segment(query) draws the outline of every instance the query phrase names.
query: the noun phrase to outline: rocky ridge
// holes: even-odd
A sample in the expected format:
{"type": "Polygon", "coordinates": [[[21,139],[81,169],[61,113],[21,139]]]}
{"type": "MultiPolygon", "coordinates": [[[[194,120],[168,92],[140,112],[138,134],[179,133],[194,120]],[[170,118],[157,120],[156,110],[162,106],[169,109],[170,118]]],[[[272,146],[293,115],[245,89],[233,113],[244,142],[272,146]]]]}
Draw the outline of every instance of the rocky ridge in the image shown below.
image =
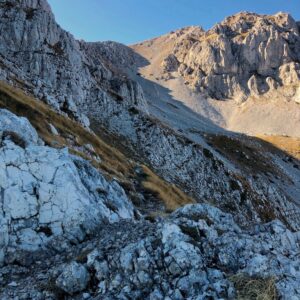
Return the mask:
{"type": "MultiPolygon", "coordinates": [[[[183,28],[153,39],[130,46],[135,54],[136,62],[133,66],[123,66],[134,70],[132,78],[140,83],[143,88],[152,113],[157,117],[182,128],[186,119],[192,119],[196,113],[199,122],[198,127],[209,130],[209,120],[227,130],[244,133],[248,135],[273,135],[299,137],[300,133],[299,123],[300,115],[298,99],[299,75],[299,32],[297,28],[298,24],[291,16],[285,13],[279,13],[273,16],[263,15],[252,13],[239,13],[216,25],[208,31],[196,26],[183,28]],[[169,103],[174,104],[177,108],[177,115],[183,116],[175,121],[169,103]],[[203,117],[204,121],[200,122],[203,117]]],[[[132,56],[129,51],[128,57],[132,56]]]]}
{"type": "Polygon", "coordinates": [[[87,56],[82,49],[86,47],[84,42],[76,41],[71,34],[61,29],[56,21],[46,0],[33,1],[29,0],[21,1],[14,1],[4,1],[0,2],[2,22],[0,27],[1,37],[0,55],[1,59],[1,79],[15,84],[18,83],[24,86],[36,96],[58,110],[66,113],[89,127],[89,122],[85,112],[89,107],[89,103],[96,99],[100,107],[102,102],[116,102],[115,99],[125,98],[125,103],[142,108],[144,104],[137,84],[123,77],[119,76],[107,67],[103,58],[92,63],[92,58],[87,56]],[[138,103],[135,99],[139,99],[138,103]]]}
{"type": "Polygon", "coordinates": [[[241,13],[234,16],[229,17],[206,32],[197,28],[183,30],[177,39],[172,54],[166,57],[162,66],[167,73],[177,71],[192,88],[201,93],[205,93],[209,96],[216,99],[225,99],[232,98],[238,101],[245,101],[250,96],[258,96],[282,87],[286,89],[284,93],[286,97],[299,102],[299,91],[298,87],[300,75],[299,66],[300,59],[299,54],[300,43],[299,28],[296,22],[289,14],[279,13],[273,16],[258,15],[251,13],[241,13]]]}
{"type": "MultiPolygon", "coordinates": [[[[88,43],[77,41],[57,25],[46,1],[0,1],[0,12],[5,22],[0,22],[1,42],[0,51],[2,55],[1,78],[14,86],[18,86],[45,102],[63,115],[80,121],[86,128],[85,135],[93,130],[101,136],[103,127],[119,139],[114,143],[124,150],[129,159],[138,157],[169,182],[175,183],[201,203],[183,207],[169,215],[141,215],[132,204],[134,197],[144,200],[148,199],[117,178],[108,179],[101,167],[95,168],[85,160],[69,153],[68,149],[54,149],[55,144],[41,138],[27,120],[19,117],[6,110],[0,110],[0,209],[0,294],[2,299],[165,299],[233,299],[247,293],[238,283],[263,285],[256,292],[272,298],[295,299],[299,298],[299,203],[299,164],[297,160],[254,139],[219,131],[215,133],[192,129],[188,134],[173,128],[152,115],[140,84],[134,81],[135,65],[128,69],[125,64],[146,63],[143,59],[126,46],[113,43],[88,43]]],[[[165,72],[173,72],[178,64],[173,56],[164,65],[165,72]]],[[[11,99],[1,90],[1,107],[9,106],[11,99]]],[[[62,138],[60,129],[48,124],[53,136],[62,138]]],[[[189,28],[198,34],[203,35],[203,29],[189,28]]],[[[87,159],[97,158],[100,163],[103,157],[87,155],[87,159]]],[[[83,145],[82,148],[93,150],[92,145],[83,145]]],[[[17,104],[16,113],[24,113],[17,104]]]]}
{"type": "MultiPolygon", "coordinates": [[[[148,106],[139,83],[135,82],[122,66],[127,63],[126,58],[130,52],[129,61],[134,62],[139,56],[125,46],[113,43],[88,43],[76,41],[71,35],[63,30],[56,23],[53,15],[47,8],[46,1],[31,2],[23,1],[21,6],[18,1],[2,1],[1,13],[6,17],[7,21],[1,23],[2,54],[4,58],[2,62],[2,78],[11,83],[20,85],[24,89],[32,93],[59,111],[81,121],[87,126],[91,122],[91,129],[101,134],[101,125],[121,138],[135,155],[148,162],[159,175],[182,188],[197,200],[211,202],[223,209],[235,210],[237,221],[244,225],[249,222],[266,221],[277,217],[294,228],[298,228],[298,218],[286,220],[286,212],[294,211],[298,213],[297,193],[298,189],[297,170],[289,171],[291,166],[284,163],[278,164],[278,158],[267,157],[260,151],[260,161],[271,159],[270,173],[252,168],[253,177],[244,171],[245,165],[232,163],[221,151],[217,152],[213,144],[203,138],[205,134],[200,130],[189,136],[176,131],[159,120],[148,115],[148,106]],[[29,19],[25,11],[31,7],[33,11],[29,19]],[[266,208],[272,212],[266,217],[264,212],[266,208]],[[14,70],[8,72],[9,66],[13,66],[14,70]],[[45,23],[50,24],[45,31],[45,23]],[[123,63],[117,64],[122,57],[123,63]]],[[[248,161],[253,154],[250,150],[248,161]]],[[[253,150],[257,148],[262,146],[256,145],[253,150]]],[[[196,32],[203,32],[200,28],[196,32]]],[[[236,137],[236,141],[243,137],[236,137]]],[[[252,157],[255,161],[258,157],[252,157]]]]}
{"type": "Polygon", "coordinates": [[[244,284],[254,284],[254,293],[274,299],[278,297],[285,299],[297,299],[300,293],[298,284],[299,278],[299,233],[291,233],[281,222],[276,221],[244,231],[234,222],[232,217],[209,205],[196,204],[184,207],[165,219],[159,219],[152,224],[144,220],[133,223],[129,221],[102,227],[96,236],[76,245],[68,245],[58,256],[55,247],[45,253],[49,258],[44,260],[42,255],[36,258],[37,265],[13,267],[9,266],[1,269],[2,282],[9,285],[0,291],[1,298],[38,299],[106,299],[186,299],[235,299],[240,294],[245,296],[245,291],[236,289],[236,281],[243,279],[244,284]],[[263,285],[255,291],[255,281],[263,285]],[[13,277],[15,281],[9,281],[13,277]]]}

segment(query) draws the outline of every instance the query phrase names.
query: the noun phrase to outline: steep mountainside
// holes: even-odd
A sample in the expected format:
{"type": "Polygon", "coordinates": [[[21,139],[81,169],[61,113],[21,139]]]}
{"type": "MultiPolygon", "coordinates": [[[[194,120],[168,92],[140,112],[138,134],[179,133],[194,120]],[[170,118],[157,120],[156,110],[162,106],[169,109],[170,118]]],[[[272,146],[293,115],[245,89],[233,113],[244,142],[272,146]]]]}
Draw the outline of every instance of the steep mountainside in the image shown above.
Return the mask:
{"type": "MultiPolygon", "coordinates": [[[[198,27],[187,27],[158,38],[140,43],[131,47],[144,59],[144,63],[140,65],[140,59],[136,64],[139,71],[145,78],[166,88],[158,96],[164,99],[174,99],[183,103],[194,111],[205,117],[212,119],[216,124],[229,129],[254,134],[267,134],[300,136],[299,83],[300,74],[299,63],[299,54],[300,44],[299,25],[288,14],[282,13],[272,16],[259,15],[250,13],[240,13],[227,19],[206,32],[198,27]]],[[[149,95],[150,102],[157,96],[155,91],[149,95]]]]}
{"type": "Polygon", "coordinates": [[[91,108],[89,104],[95,102],[101,110],[101,103],[107,102],[111,99],[121,99],[125,98],[127,102],[140,108],[144,105],[140,89],[137,84],[113,73],[113,69],[107,67],[105,61],[100,59],[87,57],[81,49],[85,46],[74,39],[72,35],[61,29],[56,23],[53,15],[46,1],[42,0],[26,1],[1,1],[1,20],[0,29],[1,35],[0,39],[1,79],[11,82],[16,82],[30,90],[35,96],[49,104],[53,107],[74,117],[87,126],[89,125],[88,119],[84,113],[91,108]]]}
{"type": "Polygon", "coordinates": [[[244,13],[231,17],[207,32],[197,27],[189,27],[131,47],[112,42],[90,43],[78,40],[58,26],[46,0],[0,0],[0,299],[107,299],[211,299],[247,297],[246,285],[274,300],[277,294],[285,299],[299,296],[300,263],[296,258],[299,253],[300,207],[300,168],[298,142],[299,109],[297,92],[299,81],[299,26],[289,15],[263,16],[244,13]],[[257,130],[261,138],[230,132],[219,126],[240,130],[246,123],[233,126],[240,118],[250,126],[245,131],[257,130]],[[264,136],[260,122],[280,135],[283,131],[293,133],[294,139],[264,136]],[[273,119],[264,117],[272,109],[273,119]]]}
{"type": "Polygon", "coordinates": [[[28,1],[3,1],[1,12],[6,22],[1,22],[2,75],[4,79],[32,93],[59,111],[82,121],[86,126],[91,122],[91,127],[96,133],[101,135],[103,126],[109,131],[119,136],[118,147],[121,145],[130,150],[131,155],[145,161],[165,179],[181,188],[200,202],[207,201],[229,211],[233,209],[237,212],[236,217],[242,224],[259,220],[269,220],[276,216],[298,228],[298,221],[286,221],[285,214],[292,210],[298,211],[299,170],[293,167],[297,162],[285,162],[280,158],[271,158],[261,143],[242,136],[229,136],[218,127],[190,112],[182,116],[171,101],[166,119],[160,118],[153,112],[154,117],[148,114],[150,106],[146,102],[141,85],[132,79],[131,74],[124,66],[131,61],[132,66],[139,56],[126,46],[112,43],[86,43],[77,41],[58,26],[45,1],[32,2],[28,1]],[[26,12],[29,8],[32,12],[29,18],[26,12]],[[171,113],[173,117],[173,123],[168,121],[171,113]],[[223,134],[224,138],[219,138],[215,133],[223,134]],[[238,148],[227,147],[228,142],[238,148]],[[267,206],[268,214],[264,214],[267,206]]]}

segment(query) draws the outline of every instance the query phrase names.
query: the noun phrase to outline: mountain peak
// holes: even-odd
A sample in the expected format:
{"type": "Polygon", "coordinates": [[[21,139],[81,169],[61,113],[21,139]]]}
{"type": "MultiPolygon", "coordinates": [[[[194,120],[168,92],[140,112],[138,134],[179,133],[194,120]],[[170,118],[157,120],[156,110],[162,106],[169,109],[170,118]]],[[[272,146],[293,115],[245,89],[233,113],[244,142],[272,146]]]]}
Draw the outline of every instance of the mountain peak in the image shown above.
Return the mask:
{"type": "Polygon", "coordinates": [[[244,30],[248,28],[252,28],[253,27],[258,28],[266,26],[273,26],[281,28],[283,30],[289,30],[298,31],[298,27],[296,22],[290,14],[283,12],[279,12],[273,15],[265,15],[249,12],[241,12],[234,15],[228,17],[223,21],[216,26],[227,26],[234,30],[244,30]]]}
{"type": "Polygon", "coordinates": [[[18,6],[24,8],[38,9],[43,10],[49,12],[51,12],[51,8],[47,1],[48,0],[9,0],[11,1],[0,0],[0,4],[1,6],[5,6],[8,8],[10,8],[18,6]]]}
{"type": "MultiPolygon", "coordinates": [[[[260,95],[281,86],[297,82],[300,76],[299,69],[300,55],[298,51],[300,44],[300,37],[297,23],[289,14],[280,12],[274,15],[262,15],[246,12],[241,12],[226,19],[206,32],[192,28],[179,31],[178,38],[173,49],[170,53],[173,60],[165,59],[173,64],[177,59],[177,70],[192,89],[200,93],[205,93],[215,99],[226,99],[231,98],[243,101],[253,94],[260,95]]],[[[298,94],[295,89],[294,94],[298,94]]]]}
{"type": "MultiPolygon", "coordinates": [[[[113,42],[88,43],[77,40],[58,25],[46,0],[0,1],[0,109],[0,134],[0,299],[188,299],[234,299],[240,296],[246,299],[253,290],[264,299],[299,299],[300,208],[299,203],[300,180],[299,140],[282,139],[280,143],[291,144],[287,147],[274,147],[257,138],[230,132],[217,126],[222,106],[229,123],[235,114],[246,118],[247,131],[252,124],[263,133],[265,128],[260,126],[263,97],[270,89],[279,101],[268,95],[269,111],[266,120],[277,134],[288,122],[299,135],[299,108],[293,99],[296,87],[300,98],[300,37],[294,22],[286,13],[270,16],[241,13],[226,20],[207,32],[196,26],[187,27],[131,47],[113,42]],[[235,99],[238,93],[245,97],[256,94],[258,101],[247,100],[241,105],[227,98],[235,99]],[[293,109],[275,117],[280,103],[293,109]],[[244,113],[249,103],[256,109],[247,120],[244,113]],[[248,295],[241,293],[239,285],[246,286],[248,295]],[[288,95],[281,93],[285,87],[288,95]],[[289,103],[281,100],[288,97],[289,103]]],[[[226,129],[238,130],[225,124],[226,129]]]]}

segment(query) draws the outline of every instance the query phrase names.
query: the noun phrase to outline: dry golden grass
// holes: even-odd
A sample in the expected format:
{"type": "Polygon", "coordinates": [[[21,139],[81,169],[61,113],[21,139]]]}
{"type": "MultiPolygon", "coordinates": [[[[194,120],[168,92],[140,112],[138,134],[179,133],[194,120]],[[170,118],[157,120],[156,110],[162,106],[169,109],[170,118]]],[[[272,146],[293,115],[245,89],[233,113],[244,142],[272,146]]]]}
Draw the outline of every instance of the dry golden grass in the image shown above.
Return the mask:
{"type": "Polygon", "coordinates": [[[238,137],[232,137],[225,135],[207,135],[207,140],[209,144],[210,144],[227,158],[241,168],[241,170],[245,171],[250,174],[265,173],[270,172],[268,173],[281,175],[281,171],[266,157],[265,153],[269,151],[275,151],[275,149],[271,149],[271,145],[266,144],[262,144],[259,139],[250,137],[243,138],[242,136],[238,137]]]}
{"type": "Polygon", "coordinates": [[[188,204],[195,203],[195,201],[184,193],[174,185],[167,183],[155,174],[147,167],[143,165],[143,169],[145,177],[142,183],[143,187],[158,196],[158,197],[164,204],[166,208],[166,211],[171,212],[182,206],[188,204]]]}
{"type": "Polygon", "coordinates": [[[281,221],[286,222],[285,218],[277,213],[276,208],[267,200],[262,198],[260,194],[250,185],[247,177],[252,176],[254,177],[260,175],[270,178],[272,176],[277,176],[289,182],[290,179],[269,159],[266,153],[277,153],[282,154],[282,151],[269,143],[254,137],[246,137],[240,136],[236,137],[232,137],[224,135],[207,135],[207,139],[208,143],[221,153],[230,161],[240,168],[242,175],[237,174],[231,175],[233,179],[241,182],[244,190],[244,198],[247,199],[249,198],[255,206],[260,218],[264,222],[269,222],[277,218],[281,219],[281,221]]]}
{"type": "MultiPolygon", "coordinates": [[[[75,146],[82,146],[87,144],[91,144],[95,150],[95,154],[101,158],[101,163],[97,163],[96,161],[92,161],[93,165],[103,170],[110,175],[119,178],[127,177],[132,171],[132,166],[124,155],[116,149],[110,146],[94,134],[88,131],[78,123],[70,119],[59,114],[40,101],[36,100],[32,97],[27,95],[22,91],[6,84],[7,83],[0,82],[0,108],[5,108],[20,116],[27,117],[38,132],[39,135],[47,144],[57,148],[68,147],[72,148],[69,138],[72,137],[72,140],[76,142],[75,146]],[[50,122],[59,131],[59,136],[52,134],[49,126],[50,122]]],[[[84,158],[89,158],[83,153],[78,151],[72,150],[73,153],[81,156],[84,158]]]]}
{"type": "MultiPolygon", "coordinates": [[[[94,166],[102,171],[109,178],[113,177],[117,178],[122,185],[127,185],[129,189],[133,188],[133,183],[130,181],[137,176],[134,170],[139,164],[138,162],[134,163],[129,159],[130,155],[124,150],[120,149],[114,144],[118,139],[114,136],[106,136],[104,141],[102,137],[90,132],[76,122],[67,117],[60,115],[44,103],[26,94],[21,90],[0,81],[0,108],[5,108],[19,116],[26,117],[37,131],[40,137],[44,140],[47,145],[58,148],[68,147],[70,152],[83,158],[90,161],[94,166]],[[88,144],[93,145],[94,154],[100,157],[101,161],[100,163],[93,159],[85,153],[80,151],[76,148],[88,144]],[[58,130],[59,135],[52,134],[49,124],[51,123],[58,130]]],[[[165,204],[167,210],[173,210],[185,204],[195,202],[176,187],[168,183],[156,175],[148,168],[143,166],[145,174],[144,188],[156,194],[157,198],[165,204]]],[[[101,131],[96,128],[95,132],[101,131]]]]}
{"type": "Polygon", "coordinates": [[[247,32],[243,32],[238,35],[238,37],[242,39],[243,40],[247,38],[250,32],[249,31],[247,32]]]}
{"type": "Polygon", "coordinates": [[[246,275],[242,274],[236,274],[228,279],[233,282],[235,287],[237,291],[237,300],[273,300],[278,299],[277,294],[275,282],[274,278],[252,278],[246,275]]]}
{"type": "Polygon", "coordinates": [[[263,135],[262,135],[257,136],[257,137],[269,143],[292,156],[298,159],[300,159],[300,138],[291,137],[285,136],[277,136],[271,135],[273,136],[263,135]]]}
{"type": "Polygon", "coordinates": [[[208,41],[208,42],[216,40],[219,36],[217,35],[219,34],[213,33],[209,33],[211,34],[204,35],[202,40],[204,41],[208,41]]]}

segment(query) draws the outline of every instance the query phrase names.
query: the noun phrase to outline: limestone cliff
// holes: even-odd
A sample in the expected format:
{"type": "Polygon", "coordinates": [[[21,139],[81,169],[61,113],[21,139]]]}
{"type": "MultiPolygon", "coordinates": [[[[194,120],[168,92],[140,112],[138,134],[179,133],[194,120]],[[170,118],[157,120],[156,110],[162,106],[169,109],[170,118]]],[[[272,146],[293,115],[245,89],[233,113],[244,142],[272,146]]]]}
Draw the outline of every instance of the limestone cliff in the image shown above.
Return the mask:
{"type": "Polygon", "coordinates": [[[242,13],[227,19],[206,32],[201,27],[189,27],[131,47],[112,42],[89,43],[78,40],[58,26],[46,0],[0,0],[0,79],[7,83],[0,82],[0,299],[115,299],[184,300],[249,298],[249,290],[265,299],[299,299],[300,191],[300,164],[298,158],[259,139],[226,131],[173,98],[172,83],[174,79],[182,82],[185,95],[201,95],[203,101],[210,97],[221,99],[234,98],[236,104],[254,96],[283,95],[283,99],[296,105],[299,74],[299,24],[285,13],[270,16],[242,13]]]}
{"type": "Polygon", "coordinates": [[[172,53],[165,59],[164,64],[165,71],[177,71],[195,91],[207,93],[211,98],[222,99],[232,98],[244,102],[251,94],[259,95],[283,86],[297,85],[288,93],[292,93],[295,101],[300,101],[297,97],[300,74],[299,56],[300,38],[298,25],[290,15],[283,13],[279,13],[273,16],[258,15],[251,13],[240,13],[225,20],[208,31],[194,30],[186,32],[179,36],[172,53]]]}

